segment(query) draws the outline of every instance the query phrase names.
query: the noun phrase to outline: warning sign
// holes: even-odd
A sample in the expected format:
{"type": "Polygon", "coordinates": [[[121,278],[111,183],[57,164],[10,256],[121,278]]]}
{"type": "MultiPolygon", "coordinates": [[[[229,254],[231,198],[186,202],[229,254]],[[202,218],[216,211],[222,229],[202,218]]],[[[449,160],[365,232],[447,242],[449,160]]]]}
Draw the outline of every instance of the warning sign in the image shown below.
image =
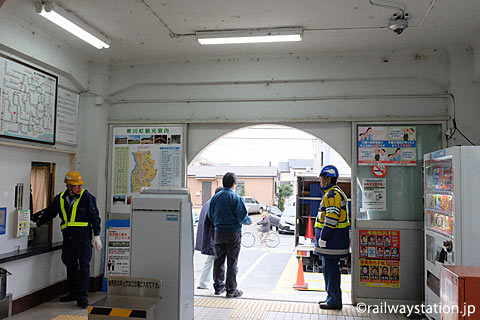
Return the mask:
{"type": "Polygon", "coordinates": [[[377,177],[383,177],[387,174],[388,170],[388,166],[387,168],[386,166],[379,164],[372,166],[372,173],[377,177]]]}

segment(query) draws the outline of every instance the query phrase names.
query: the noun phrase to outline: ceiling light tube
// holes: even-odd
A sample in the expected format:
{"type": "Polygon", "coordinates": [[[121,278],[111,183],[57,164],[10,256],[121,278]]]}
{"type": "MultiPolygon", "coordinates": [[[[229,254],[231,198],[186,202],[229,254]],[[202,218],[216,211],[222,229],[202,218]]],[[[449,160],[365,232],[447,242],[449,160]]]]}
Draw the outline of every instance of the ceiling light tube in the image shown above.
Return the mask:
{"type": "Polygon", "coordinates": [[[196,32],[197,41],[202,45],[225,44],[234,44],[257,43],[282,42],[301,41],[303,37],[303,28],[299,27],[293,28],[285,28],[263,29],[232,30],[218,31],[200,31],[196,32]]]}
{"type": "Polygon", "coordinates": [[[49,1],[45,1],[37,7],[37,12],[44,17],[52,22],[98,49],[109,48],[110,42],[107,38],[82,21],[59,6],[49,1]]]}

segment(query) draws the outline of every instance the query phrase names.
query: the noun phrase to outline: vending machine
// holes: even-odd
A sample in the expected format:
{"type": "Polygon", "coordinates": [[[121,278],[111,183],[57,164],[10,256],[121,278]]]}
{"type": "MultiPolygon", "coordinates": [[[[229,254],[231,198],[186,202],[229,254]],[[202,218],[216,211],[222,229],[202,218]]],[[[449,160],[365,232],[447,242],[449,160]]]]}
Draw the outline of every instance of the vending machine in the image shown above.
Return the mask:
{"type": "MultiPolygon", "coordinates": [[[[479,209],[480,187],[480,147],[457,146],[425,154],[424,159],[424,206],[425,228],[425,304],[429,306],[440,305],[440,281],[442,265],[480,266],[480,260],[479,248],[480,242],[480,213],[479,209]]],[[[426,308],[428,318],[437,320],[441,320],[440,307],[435,308],[426,308]]]]}

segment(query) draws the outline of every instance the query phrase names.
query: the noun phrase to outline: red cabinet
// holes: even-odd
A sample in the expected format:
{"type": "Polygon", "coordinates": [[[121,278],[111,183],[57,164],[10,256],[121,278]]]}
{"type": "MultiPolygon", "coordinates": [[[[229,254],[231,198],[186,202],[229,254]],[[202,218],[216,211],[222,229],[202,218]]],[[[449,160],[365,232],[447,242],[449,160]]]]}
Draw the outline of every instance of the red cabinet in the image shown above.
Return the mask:
{"type": "Polygon", "coordinates": [[[480,267],[474,266],[444,266],[441,270],[441,319],[446,320],[475,319],[480,319],[480,267]]]}

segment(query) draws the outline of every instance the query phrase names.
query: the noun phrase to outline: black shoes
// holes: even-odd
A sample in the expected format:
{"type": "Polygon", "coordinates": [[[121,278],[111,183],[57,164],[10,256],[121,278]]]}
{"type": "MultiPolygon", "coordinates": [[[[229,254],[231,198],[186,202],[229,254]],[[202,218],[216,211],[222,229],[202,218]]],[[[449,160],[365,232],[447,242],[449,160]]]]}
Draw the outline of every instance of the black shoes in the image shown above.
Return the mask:
{"type": "Polygon", "coordinates": [[[87,308],[89,303],[88,304],[88,300],[84,299],[79,299],[81,300],[77,300],[77,306],[78,306],[83,309],[86,309],[87,308]]]}
{"type": "Polygon", "coordinates": [[[242,296],[243,295],[243,291],[241,290],[236,289],[236,290],[230,293],[227,293],[226,296],[228,298],[237,298],[242,296]]]}
{"type": "Polygon", "coordinates": [[[319,305],[320,309],[331,310],[341,310],[342,308],[342,306],[338,306],[330,305],[325,302],[324,303],[320,303],[319,305]]]}
{"type": "Polygon", "coordinates": [[[59,298],[59,302],[68,302],[77,300],[77,298],[70,294],[68,294],[59,298]]]}
{"type": "Polygon", "coordinates": [[[218,292],[216,289],[214,294],[217,295],[219,295],[225,292],[226,290],[224,286],[223,288],[218,290],[218,292]]]}

